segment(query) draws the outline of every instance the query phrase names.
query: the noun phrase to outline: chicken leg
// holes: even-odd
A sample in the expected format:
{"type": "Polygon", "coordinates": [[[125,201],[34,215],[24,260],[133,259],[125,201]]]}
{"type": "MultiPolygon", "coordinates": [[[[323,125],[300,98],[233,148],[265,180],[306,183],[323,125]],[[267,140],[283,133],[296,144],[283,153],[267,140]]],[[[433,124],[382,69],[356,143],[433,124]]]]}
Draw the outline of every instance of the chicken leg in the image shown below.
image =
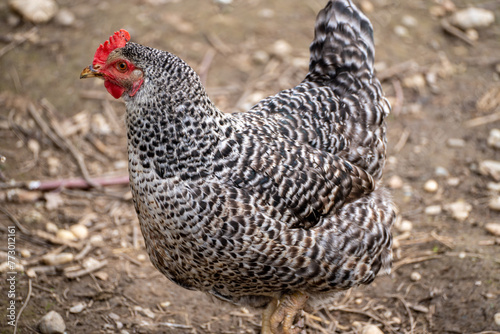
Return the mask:
{"type": "Polygon", "coordinates": [[[308,299],[307,295],[301,292],[295,292],[295,293],[283,295],[279,300],[274,299],[263,312],[263,318],[261,334],[298,334],[301,330],[301,328],[294,328],[294,322],[297,315],[306,305],[308,299]]]}

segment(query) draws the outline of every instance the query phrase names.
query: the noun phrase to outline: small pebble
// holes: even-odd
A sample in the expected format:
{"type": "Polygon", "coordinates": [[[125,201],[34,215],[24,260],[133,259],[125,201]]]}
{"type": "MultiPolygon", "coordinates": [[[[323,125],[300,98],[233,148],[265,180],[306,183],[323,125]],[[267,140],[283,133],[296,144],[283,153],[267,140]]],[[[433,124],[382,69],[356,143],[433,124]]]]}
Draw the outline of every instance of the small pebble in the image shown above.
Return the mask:
{"type": "Polygon", "coordinates": [[[49,156],[46,161],[48,166],[49,175],[54,176],[55,176],[60,173],[61,164],[60,160],[56,157],[49,156]]]}
{"type": "Polygon", "coordinates": [[[500,129],[492,129],[489,134],[489,136],[487,142],[489,146],[496,149],[500,149],[500,129]]]}
{"type": "Polygon", "coordinates": [[[113,163],[113,167],[116,169],[126,169],[128,165],[128,162],[125,160],[118,160],[113,163]]]}
{"type": "Polygon", "coordinates": [[[47,232],[55,234],[57,233],[59,229],[56,224],[55,224],[51,222],[47,222],[45,228],[47,232]]]}
{"type": "Polygon", "coordinates": [[[430,12],[431,16],[438,17],[442,17],[446,15],[446,9],[442,6],[431,6],[429,9],[429,14],[430,12]]]}
{"type": "Polygon", "coordinates": [[[43,215],[39,212],[36,210],[31,210],[21,219],[27,224],[34,224],[39,223],[43,221],[43,215]]]}
{"type": "Polygon", "coordinates": [[[398,317],[392,317],[392,319],[391,319],[394,323],[399,325],[400,324],[402,323],[401,319],[398,317]]]}
{"type": "Polygon", "coordinates": [[[412,305],[411,308],[418,312],[425,313],[429,313],[429,308],[425,306],[421,305],[412,305]]]}
{"type": "Polygon", "coordinates": [[[56,237],[62,240],[69,241],[74,241],[77,239],[73,233],[71,231],[63,229],[57,230],[56,237]]]}
{"type": "Polygon", "coordinates": [[[411,231],[413,227],[413,223],[410,221],[406,220],[402,220],[397,226],[398,231],[402,233],[406,232],[410,232],[411,231]]]}
{"type": "Polygon", "coordinates": [[[258,16],[262,18],[269,19],[273,18],[275,15],[275,11],[269,8],[263,8],[258,12],[258,16]]]}
{"type": "Polygon", "coordinates": [[[451,216],[455,219],[459,221],[464,221],[468,218],[470,213],[472,209],[472,205],[464,201],[461,200],[453,203],[451,203],[445,206],[445,210],[448,211],[451,216]]]}
{"type": "Polygon", "coordinates": [[[80,313],[86,308],[86,304],[84,303],[78,303],[70,308],[69,311],[71,313],[80,313]]]}
{"type": "Polygon", "coordinates": [[[167,301],[160,303],[160,306],[163,308],[168,308],[171,304],[171,302],[170,301],[167,301]]]}
{"type": "Polygon", "coordinates": [[[442,207],[439,205],[433,205],[425,208],[425,214],[431,216],[436,216],[441,214],[442,212],[442,207]]]}
{"type": "Polygon", "coordinates": [[[31,22],[36,24],[41,23],[45,23],[49,21],[56,15],[58,8],[57,3],[53,0],[10,0],[9,3],[12,9],[21,14],[24,19],[31,22]]]}
{"type": "Polygon", "coordinates": [[[358,321],[353,321],[351,324],[352,327],[358,329],[362,327],[362,324],[358,321]]]}
{"type": "Polygon", "coordinates": [[[61,334],[65,332],[66,326],[64,320],[60,314],[54,311],[50,311],[50,312],[43,316],[41,319],[38,327],[43,334],[61,334]]]}
{"type": "Polygon", "coordinates": [[[107,135],[111,133],[112,131],[110,126],[104,116],[100,113],[96,113],[92,115],[91,124],[92,131],[97,134],[102,135],[107,135]]]}
{"type": "Polygon", "coordinates": [[[71,253],[69,253],[51,254],[50,253],[45,255],[42,258],[43,262],[47,264],[48,265],[59,265],[71,262],[74,258],[74,255],[71,253]]]}
{"type": "Polygon", "coordinates": [[[489,223],[485,225],[485,229],[490,233],[496,236],[500,236],[500,224],[496,223],[489,223]]]}
{"type": "Polygon", "coordinates": [[[263,65],[268,63],[270,57],[268,53],[267,52],[263,50],[258,50],[260,51],[256,51],[253,55],[253,60],[256,64],[260,64],[263,65]]]}
{"type": "Polygon", "coordinates": [[[28,258],[31,257],[31,252],[27,249],[21,249],[20,251],[20,255],[24,258],[28,258]]]}
{"type": "Polygon", "coordinates": [[[374,6],[371,1],[365,0],[360,2],[360,7],[362,11],[366,14],[369,14],[373,12],[374,10],[374,6]]]}
{"type": "Polygon", "coordinates": [[[479,171],[484,175],[488,175],[492,177],[496,181],[500,181],[500,161],[486,160],[479,163],[479,171]]]}
{"type": "Polygon", "coordinates": [[[458,255],[458,256],[460,259],[464,259],[466,256],[467,255],[463,252],[460,252],[458,255]]]}
{"type": "Polygon", "coordinates": [[[62,9],[60,10],[59,10],[54,19],[56,23],[62,26],[68,27],[74,25],[75,19],[75,15],[70,10],[66,9],[62,9]]]}
{"type": "Polygon", "coordinates": [[[435,168],[435,175],[439,177],[448,177],[449,175],[449,173],[447,169],[443,167],[439,166],[435,168]]]}
{"type": "Polygon", "coordinates": [[[94,258],[92,257],[88,257],[83,261],[82,266],[86,269],[94,268],[100,265],[100,262],[94,258]]]}
{"type": "Polygon", "coordinates": [[[484,297],[488,299],[494,299],[496,297],[495,294],[489,292],[485,294],[484,293],[484,297]]]}
{"type": "Polygon", "coordinates": [[[139,254],[137,257],[138,260],[142,262],[146,260],[147,260],[147,256],[143,254],[139,254]]]}
{"type": "Polygon", "coordinates": [[[7,272],[12,272],[16,271],[21,272],[19,271],[24,271],[24,265],[20,263],[14,262],[14,264],[12,262],[7,261],[0,264],[0,273],[7,272]],[[14,268],[12,266],[14,265],[14,268]]]}
{"type": "Polygon", "coordinates": [[[402,37],[408,37],[410,35],[408,29],[405,27],[400,25],[396,25],[394,28],[394,33],[399,36],[402,37]]]}
{"type": "Polygon", "coordinates": [[[283,40],[278,40],[273,44],[272,49],[273,54],[278,57],[283,59],[290,55],[293,49],[291,45],[287,42],[283,40]]]}
{"type": "Polygon", "coordinates": [[[106,272],[102,271],[99,271],[94,273],[94,276],[103,281],[107,281],[109,277],[109,276],[106,272]]]}
{"type": "Polygon", "coordinates": [[[413,188],[409,185],[404,185],[402,189],[404,194],[403,193],[404,197],[403,199],[406,201],[410,201],[414,194],[413,188]]]}
{"type": "Polygon", "coordinates": [[[116,321],[120,320],[120,316],[112,312],[108,314],[109,318],[111,318],[111,319],[116,321]]]}
{"type": "Polygon", "coordinates": [[[425,77],[428,84],[431,86],[435,87],[437,83],[438,79],[438,73],[435,71],[431,71],[427,73],[426,73],[425,77]]]}
{"type": "Polygon", "coordinates": [[[465,32],[466,36],[472,41],[477,41],[479,38],[479,34],[477,30],[473,29],[467,29],[465,32]]]}
{"type": "Polygon", "coordinates": [[[36,278],[37,276],[36,271],[31,268],[27,269],[25,273],[26,273],[26,275],[30,278],[36,278]]]}
{"type": "Polygon", "coordinates": [[[466,143],[465,144],[465,140],[458,138],[451,138],[447,140],[447,145],[452,148],[464,148],[466,143]]]}
{"type": "Polygon", "coordinates": [[[407,27],[416,27],[418,24],[418,22],[416,18],[412,16],[408,15],[404,15],[402,18],[402,24],[407,27]]]}
{"type": "Polygon", "coordinates": [[[434,193],[438,190],[439,186],[437,182],[436,181],[431,179],[431,180],[426,181],[426,182],[424,185],[424,190],[430,193],[434,193]]]}
{"type": "Polygon", "coordinates": [[[460,178],[454,177],[450,178],[447,179],[447,184],[450,186],[455,187],[459,185],[460,183],[460,178]]]}
{"type": "Polygon", "coordinates": [[[494,321],[497,326],[500,326],[500,311],[498,314],[497,312],[494,316],[494,321]]]}
{"type": "Polygon", "coordinates": [[[487,185],[488,190],[496,192],[500,192],[500,183],[491,182],[490,181],[487,185]]]}
{"type": "Polygon", "coordinates": [[[454,13],[450,18],[450,23],[464,30],[478,28],[482,28],[490,26],[495,20],[495,16],[492,11],[480,8],[471,7],[466,9],[460,10],[454,13]]]}
{"type": "Polygon", "coordinates": [[[420,281],[422,278],[421,274],[417,272],[412,272],[410,278],[411,280],[417,282],[415,281],[420,281]]]}
{"type": "Polygon", "coordinates": [[[394,166],[398,164],[398,160],[397,157],[393,156],[389,156],[387,159],[387,164],[391,166],[394,166]]]}
{"type": "Polygon", "coordinates": [[[377,326],[373,325],[367,325],[362,329],[361,333],[364,334],[384,334],[377,326]]]}
{"type": "Polygon", "coordinates": [[[92,236],[91,235],[90,242],[91,244],[95,246],[99,246],[103,245],[104,241],[103,237],[101,235],[97,234],[92,236]]]}
{"type": "Polygon", "coordinates": [[[426,86],[426,80],[423,74],[414,74],[403,79],[403,86],[407,88],[415,89],[420,90],[424,89],[426,86]]]}
{"type": "Polygon", "coordinates": [[[72,225],[69,229],[77,239],[82,240],[86,239],[87,238],[89,233],[87,227],[81,224],[74,224],[76,225],[72,225]]]}
{"type": "Polygon", "coordinates": [[[134,310],[152,319],[154,319],[156,315],[148,308],[143,308],[140,306],[134,306],[134,310]]]}
{"type": "Polygon", "coordinates": [[[495,211],[500,211],[500,196],[496,196],[496,197],[491,198],[489,202],[489,208],[495,211]]]}
{"type": "Polygon", "coordinates": [[[388,186],[392,189],[400,189],[403,187],[404,183],[401,177],[394,175],[395,176],[391,176],[388,181],[388,186]]]}

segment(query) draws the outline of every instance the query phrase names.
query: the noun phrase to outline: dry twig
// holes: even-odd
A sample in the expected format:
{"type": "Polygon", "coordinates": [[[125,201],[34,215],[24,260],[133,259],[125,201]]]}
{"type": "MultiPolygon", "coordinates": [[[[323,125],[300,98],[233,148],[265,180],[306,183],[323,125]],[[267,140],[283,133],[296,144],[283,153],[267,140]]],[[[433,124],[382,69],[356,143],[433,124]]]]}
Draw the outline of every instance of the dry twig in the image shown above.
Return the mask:
{"type": "Polygon", "coordinates": [[[437,234],[436,231],[432,231],[430,234],[432,238],[450,249],[453,249],[454,247],[453,243],[453,239],[448,237],[444,237],[437,234]]]}
{"type": "Polygon", "coordinates": [[[402,296],[398,295],[393,295],[390,297],[398,299],[403,305],[409,317],[410,323],[410,333],[413,334],[414,332],[414,328],[415,326],[413,316],[412,314],[409,306],[405,299],[402,296]]]}
{"type": "Polygon", "coordinates": [[[94,266],[84,269],[78,271],[70,272],[66,272],[65,275],[68,278],[76,278],[84,276],[100,269],[104,267],[108,264],[107,260],[102,260],[104,261],[100,261],[100,263],[94,266]]]}
{"type": "Polygon", "coordinates": [[[394,77],[400,77],[404,74],[409,74],[419,72],[425,72],[414,60],[410,60],[395,65],[385,69],[377,73],[377,78],[381,81],[387,80],[394,77]]]}
{"type": "Polygon", "coordinates": [[[203,59],[199,67],[199,68],[198,72],[201,79],[203,85],[206,86],[208,75],[209,70],[212,63],[217,53],[215,49],[213,48],[209,48],[205,54],[203,59]]]}
{"type": "Polygon", "coordinates": [[[492,123],[500,120],[500,112],[496,112],[485,116],[482,116],[468,120],[468,121],[464,122],[464,127],[469,128],[471,128],[483,125],[492,123]]]}
{"type": "Polygon", "coordinates": [[[1,57],[18,46],[22,44],[28,40],[39,31],[37,27],[33,27],[27,32],[22,36],[22,38],[13,41],[1,49],[0,50],[0,57],[1,57]]]}
{"type": "Polygon", "coordinates": [[[84,179],[91,185],[95,187],[99,187],[99,185],[92,182],[87,168],[85,164],[83,156],[76,148],[58,129],[54,127],[50,127],[41,116],[35,106],[31,102],[28,107],[30,114],[43,131],[53,142],[57,146],[61,149],[70,153],[76,161],[84,179]]]}
{"type": "Polygon", "coordinates": [[[32,290],[32,282],[30,278],[28,281],[28,294],[26,300],[20,310],[17,316],[14,328],[13,334],[17,334],[17,330],[18,322],[22,313],[28,304],[29,301],[31,296],[32,290]]]}
{"type": "Polygon", "coordinates": [[[31,233],[30,231],[21,224],[17,218],[12,215],[9,211],[4,208],[0,207],[0,211],[6,215],[15,225],[23,234],[30,235],[31,233]]]}
{"type": "Polygon", "coordinates": [[[78,243],[72,241],[60,239],[49,233],[41,230],[35,230],[33,234],[38,237],[46,240],[54,244],[65,245],[66,245],[75,249],[82,249],[82,244],[78,243]]]}
{"type": "Polygon", "coordinates": [[[403,149],[407,142],[410,135],[410,131],[406,128],[405,128],[402,133],[398,142],[397,143],[394,148],[395,153],[398,153],[403,149]]]}
{"type": "Polygon", "coordinates": [[[73,259],[77,261],[83,259],[92,249],[92,243],[90,242],[88,242],[84,247],[73,259]]]}
{"type": "MultiPolygon", "coordinates": [[[[30,190],[49,191],[55,190],[63,188],[68,189],[88,189],[93,186],[86,180],[81,178],[76,178],[74,179],[48,180],[46,181],[35,181],[7,183],[0,183],[0,189],[8,189],[21,188],[30,190]]],[[[103,177],[90,179],[94,185],[95,183],[101,187],[120,185],[129,185],[129,175],[121,175],[117,176],[103,177]]]]}
{"type": "Polygon", "coordinates": [[[379,323],[383,324],[390,332],[395,334],[395,333],[391,326],[386,322],[382,319],[375,315],[370,312],[368,312],[361,310],[352,309],[341,306],[340,307],[334,306],[328,307],[328,311],[338,311],[357,314],[365,316],[374,320],[379,323]]]}
{"type": "Polygon", "coordinates": [[[447,19],[443,19],[442,21],[441,19],[441,27],[448,33],[459,39],[472,46],[476,45],[475,44],[466,34],[459,29],[453,26],[449,23],[447,19]]]}
{"type": "Polygon", "coordinates": [[[233,52],[232,51],[231,48],[226,45],[216,34],[212,33],[208,33],[204,35],[207,40],[213,48],[223,55],[226,56],[233,52]]]}
{"type": "Polygon", "coordinates": [[[393,107],[393,112],[395,116],[399,116],[401,114],[402,108],[404,104],[404,92],[402,88],[401,83],[398,79],[393,79],[392,82],[396,97],[396,101],[393,107]]]}
{"type": "Polygon", "coordinates": [[[417,263],[435,259],[439,258],[439,256],[437,255],[428,255],[430,256],[425,256],[414,258],[406,258],[402,260],[397,262],[393,265],[392,269],[394,272],[398,270],[401,267],[405,265],[417,263]]]}

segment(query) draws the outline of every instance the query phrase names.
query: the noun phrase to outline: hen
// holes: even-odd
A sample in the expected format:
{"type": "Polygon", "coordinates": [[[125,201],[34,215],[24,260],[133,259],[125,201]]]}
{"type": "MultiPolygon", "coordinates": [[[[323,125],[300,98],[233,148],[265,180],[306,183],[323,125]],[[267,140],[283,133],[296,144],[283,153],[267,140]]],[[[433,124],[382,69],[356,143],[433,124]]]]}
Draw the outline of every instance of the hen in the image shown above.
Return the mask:
{"type": "Polygon", "coordinates": [[[395,218],[395,211],[389,195],[379,184],[385,160],[386,138],[385,120],[391,109],[373,72],[374,50],[372,25],[350,0],[331,0],[318,15],[311,50],[310,69],[304,81],[295,87],[263,100],[246,113],[225,114],[218,110],[208,97],[197,74],[183,61],[170,53],[130,42],[129,33],[121,29],[97,49],[92,65],[83,70],[81,78],[100,77],[111,96],[125,99],[130,179],[131,188],[147,251],[154,266],[172,281],[187,289],[199,290],[234,304],[264,309],[262,333],[296,333],[295,316],[304,308],[356,285],[370,283],[381,268],[389,272],[391,261],[391,227],[395,218]]]}

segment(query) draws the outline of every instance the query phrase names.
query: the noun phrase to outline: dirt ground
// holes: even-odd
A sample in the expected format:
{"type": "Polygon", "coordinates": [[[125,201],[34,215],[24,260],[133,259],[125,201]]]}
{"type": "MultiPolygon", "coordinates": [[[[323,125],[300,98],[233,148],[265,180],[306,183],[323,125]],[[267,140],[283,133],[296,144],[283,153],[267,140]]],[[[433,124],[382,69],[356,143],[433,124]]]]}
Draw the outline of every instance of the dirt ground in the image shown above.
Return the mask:
{"type": "MultiPolygon", "coordinates": [[[[263,97],[297,84],[305,75],[315,16],[327,0],[235,0],[228,6],[215,1],[177,0],[85,0],[58,0],[60,7],[70,10],[77,19],[68,27],[53,22],[39,26],[17,21],[5,3],[0,4],[0,154],[7,159],[0,166],[0,263],[7,262],[9,226],[15,226],[15,256],[23,266],[17,269],[15,291],[16,315],[23,308],[18,324],[17,333],[36,333],[40,317],[53,310],[62,315],[68,333],[259,333],[261,320],[258,312],[215,302],[202,294],[177,287],[157,272],[147,258],[128,188],[118,176],[127,176],[123,102],[110,98],[99,80],[79,80],[79,72],[91,63],[96,47],[115,31],[123,27],[131,33],[134,42],[174,52],[194,67],[206,82],[208,92],[221,110],[229,112],[244,110],[263,97]],[[81,178],[86,168],[90,176],[111,180],[115,185],[89,190],[60,188],[45,192],[23,190],[23,181],[81,178]],[[88,236],[72,242],[59,234],[77,223],[87,226],[88,236]],[[57,255],[69,262],[57,265],[46,258],[57,255]]],[[[500,240],[485,229],[486,224],[500,222],[500,212],[488,208],[490,198],[500,195],[491,190],[500,180],[480,172],[484,160],[500,161],[500,150],[486,145],[490,130],[500,127],[500,78],[500,47],[500,2],[487,0],[454,0],[457,10],[473,5],[496,12],[496,23],[478,31],[478,40],[471,43],[444,31],[440,15],[449,16],[453,10],[450,1],[374,0],[364,6],[375,27],[377,69],[394,110],[388,121],[389,148],[384,183],[391,186],[402,219],[395,228],[395,264],[391,276],[379,276],[371,286],[357,288],[306,317],[307,333],[361,333],[371,323],[385,333],[498,333],[500,329],[493,317],[500,312],[500,240]],[[423,190],[428,180],[436,180],[438,189],[423,190]],[[466,211],[461,217],[451,203],[466,211]]],[[[9,285],[2,282],[0,292],[0,333],[12,333],[14,327],[8,324],[9,285]]],[[[8,277],[5,266],[1,277],[8,277]]]]}

